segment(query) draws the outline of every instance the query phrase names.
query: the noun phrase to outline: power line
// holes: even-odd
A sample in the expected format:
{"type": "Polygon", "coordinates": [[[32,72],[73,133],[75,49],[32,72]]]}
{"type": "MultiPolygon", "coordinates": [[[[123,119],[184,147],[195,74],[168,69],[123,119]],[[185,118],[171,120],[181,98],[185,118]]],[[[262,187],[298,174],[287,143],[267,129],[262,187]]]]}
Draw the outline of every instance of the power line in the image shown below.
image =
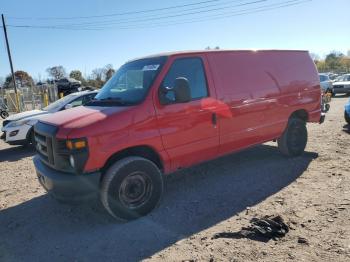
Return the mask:
{"type": "MultiPolygon", "coordinates": [[[[271,0],[254,0],[256,1],[252,1],[244,3],[232,5],[232,4],[232,0],[230,5],[227,5],[209,9],[197,11],[197,10],[197,8],[193,9],[196,10],[196,11],[174,14],[168,14],[160,16],[153,16],[155,15],[150,16],[142,17],[134,19],[112,20],[108,20],[93,22],[88,22],[72,24],[65,24],[55,25],[53,26],[59,27],[70,26],[74,27],[79,26],[100,25],[120,24],[127,23],[140,22],[144,22],[156,20],[160,20],[172,18],[176,17],[189,16],[198,14],[207,13],[213,12],[226,9],[231,8],[249,5],[270,1],[271,0]]],[[[233,1],[233,2],[237,2],[238,1],[233,1]]]]}
{"type": "Polygon", "coordinates": [[[180,5],[169,6],[161,8],[149,9],[142,10],[136,11],[125,12],[109,14],[100,15],[88,16],[65,17],[36,17],[38,18],[30,17],[9,17],[7,18],[22,20],[66,20],[83,19],[100,18],[105,17],[120,16],[134,14],[147,13],[160,11],[172,9],[181,8],[189,6],[201,5],[206,3],[219,2],[222,0],[206,0],[208,1],[203,1],[186,4],[180,5]]]}
{"type": "Polygon", "coordinates": [[[192,23],[207,21],[215,20],[233,17],[240,16],[248,14],[259,13],[267,11],[281,9],[287,7],[299,5],[313,0],[292,0],[284,3],[261,6],[256,8],[241,10],[233,12],[226,12],[214,15],[193,19],[182,20],[181,22],[177,21],[168,21],[168,22],[148,24],[140,26],[134,25],[136,26],[118,27],[94,27],[98,30],[111,29],[132,29],[162,27],[168,26],[185,24],[192,23]]]}
{"type": "Polygon", "coordinates": [[[292,0],[281,3],[267,5],[241,10],[237,10],[234,12],[224,12],[209,16],[200,17],[192,19],[182,20],[167,21],[162,23],[145,24],[139,25],[126,25],[123,27],[116,27],[108,26],[116,23],[110,23],[102,27],[101,24],[96,24],[85,27],[70,27],[59,25],[46,26],[38,25],[8,25],[9,27],[22,28],[52,29],[67,30],[97,30],[95,31],[110,29],[127,29],[150,28],[168,26],[198,22],[208,21],[216,19],[220,19],[249,14],[256,13],[284,8],[286,7],[298,5],[303,3],[313,1],[311,0],[292,0]]]}

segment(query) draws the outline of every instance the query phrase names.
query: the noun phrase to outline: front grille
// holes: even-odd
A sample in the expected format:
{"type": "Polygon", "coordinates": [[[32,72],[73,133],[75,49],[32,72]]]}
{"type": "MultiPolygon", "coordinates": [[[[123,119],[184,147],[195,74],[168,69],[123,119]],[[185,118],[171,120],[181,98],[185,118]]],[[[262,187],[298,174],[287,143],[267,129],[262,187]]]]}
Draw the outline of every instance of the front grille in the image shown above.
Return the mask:
{"type": "Polygon", "coordinates": [[[335,86],[333,87],[335,88],[344,88],[344,85],[337,85],[335,86]]]}
{"type": "Polygon", "coordinates": [[[39,121],[34,128],[34,133],[36,144],[37,142],[36,148],[37,152],[41,159],[44,163],[52,168],[69,173],[74,173],[74,169],[70,166],[69,161],[69,153],[65,145],[65,140],[60,139],[56,138],[56,134],[58,130],[57,126],[53,126],[39,121]]]}
{"type": "Polygon", "coordinates": [[[54,149],[53,145],[53,141],[55,138],[57,130],[57,127],[46,124],[43,123],[39,121],[35,126],[34,131],[34,136],[36,143],[36,149],[43,162],[51,166],[55,166],[54,149]]]}
{"type": "Polygon", "coordinates": [[[37,132],[35,132],[35,134],[36,148],[38,153],[44,161],[45,162],[48,164],[53,165],[55,164],[53,155],[52,138],[44,135],[37,132]]]}

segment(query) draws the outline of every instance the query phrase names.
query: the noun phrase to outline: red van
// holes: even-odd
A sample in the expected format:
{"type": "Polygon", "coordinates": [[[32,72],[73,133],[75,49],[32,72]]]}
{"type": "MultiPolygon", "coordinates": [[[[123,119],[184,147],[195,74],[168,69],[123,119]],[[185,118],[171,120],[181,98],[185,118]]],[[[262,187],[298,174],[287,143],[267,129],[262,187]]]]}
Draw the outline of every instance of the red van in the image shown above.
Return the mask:
{"type": "Polygon", "coordinates": [[[321,113],[321,91],[318,75],[314,64],[307,51],[219,51],[178,52],[163,54],[138,59],[125,63],[104,86],[93,100],[87,105],[56,113],[40,121],[35,127],[35,137],[37,144],[37,155],[33,158],[39,181],[46,190],[59,200],[70,200],[92,197],[98,193],[105,208],[114,217],[129,220],[145,215],[157,206],[163,192],[163,176],[179,169],[184,168],[268,141],[277,140],[279,151],[288,156],[297,156],[303,153],[307,142],[306,122],[321,123],[324,117],[321,113]]]}

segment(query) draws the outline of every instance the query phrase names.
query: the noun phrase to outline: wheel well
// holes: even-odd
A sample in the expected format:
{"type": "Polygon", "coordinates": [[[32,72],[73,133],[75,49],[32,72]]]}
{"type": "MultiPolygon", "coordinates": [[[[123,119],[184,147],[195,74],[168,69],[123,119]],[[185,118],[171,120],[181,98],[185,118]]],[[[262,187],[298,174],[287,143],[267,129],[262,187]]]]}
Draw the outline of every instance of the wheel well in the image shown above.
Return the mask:
{"type": "Polygon", "coordinates": [[[148,146],[135,146],[137,147],[133,147],[125,149],[114,154],[108,159],[106,163],[102,169],[103,173],[114,163],[119,160],[126,157],[131,156],[137,156],[145,158],[155,163],[160,170],[163,170],[163,164],[161,159],[157,152],[152,148],[148,146]]]}
{"type": "Polygon", "coordinates": [[[306,110],[302,109],[298,110],[292,113],[290,117],[291,118],[298,118],[305,121],[306,123],[308,120],[308,112],[306,110]]]}

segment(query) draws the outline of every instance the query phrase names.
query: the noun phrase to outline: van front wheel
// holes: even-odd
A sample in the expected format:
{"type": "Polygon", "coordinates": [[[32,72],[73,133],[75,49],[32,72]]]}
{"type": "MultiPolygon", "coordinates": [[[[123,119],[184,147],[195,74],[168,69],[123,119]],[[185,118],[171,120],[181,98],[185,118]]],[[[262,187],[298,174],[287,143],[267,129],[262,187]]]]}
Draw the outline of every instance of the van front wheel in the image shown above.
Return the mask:
{"type": "Polygon", "coordinates": [[[287,156],[297,156],[301,155],[304,151],[307,143],[307,133],[306,122],[298,118],[291,118],[288,123],[287,127],[281,137],[277,140],[279,149],[282,153],[283,154],[287,156]]]}
{"type": "Polygon", "coordinates": [[[147,214],[153,210],[158,204],[161,198],[163,191],[163,180],[162,175],[158,167],[150,160],[140,157],[128,157],[118,161],[108,169],[102,181],[100,193],[102,204],[113,217],[124,220],[130,220],[138,218],[147,214]]]}

